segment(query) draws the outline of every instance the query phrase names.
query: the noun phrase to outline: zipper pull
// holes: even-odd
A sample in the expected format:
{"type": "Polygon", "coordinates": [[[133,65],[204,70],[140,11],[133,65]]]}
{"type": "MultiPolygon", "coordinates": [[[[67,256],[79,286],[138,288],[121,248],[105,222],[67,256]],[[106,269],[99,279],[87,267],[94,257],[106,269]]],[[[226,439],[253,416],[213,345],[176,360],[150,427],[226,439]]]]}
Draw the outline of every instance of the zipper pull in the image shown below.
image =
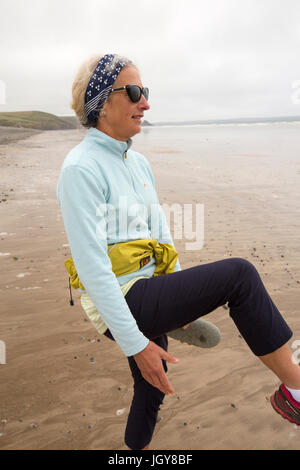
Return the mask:
{"type": "Polygon", "coordinates": [[[69,279],[69,284],[70,300],[70,305],[72,306],[74,305],[74,301],[72,297],[72,292],[70,280],[70,276],[69,279]]]}

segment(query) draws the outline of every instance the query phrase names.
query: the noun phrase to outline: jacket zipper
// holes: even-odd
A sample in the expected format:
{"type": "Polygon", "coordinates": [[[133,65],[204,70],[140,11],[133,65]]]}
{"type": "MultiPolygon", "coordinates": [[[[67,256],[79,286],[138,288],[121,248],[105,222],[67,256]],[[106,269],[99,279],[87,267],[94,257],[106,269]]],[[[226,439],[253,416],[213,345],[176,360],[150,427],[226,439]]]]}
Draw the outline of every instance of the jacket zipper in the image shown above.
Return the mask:
{"type": "Polygon", "coordinates": [[[140,197],[135,188],[134,180],[132,175],[128,167],[125,162],[125,159],[127,159],[127,152],[126,150],[123,154],[123,162],[125,166],[126,167],[128,172],[130,175],[131,180],[133,189],[138,198],[140,199],[140,197]]]}

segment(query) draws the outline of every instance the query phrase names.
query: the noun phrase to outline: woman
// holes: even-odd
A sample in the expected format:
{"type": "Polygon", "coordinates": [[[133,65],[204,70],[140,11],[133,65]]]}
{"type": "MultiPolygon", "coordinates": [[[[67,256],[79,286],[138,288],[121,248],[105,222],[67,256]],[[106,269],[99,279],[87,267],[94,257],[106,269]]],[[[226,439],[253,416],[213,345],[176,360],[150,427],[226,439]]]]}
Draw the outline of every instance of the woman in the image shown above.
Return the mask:
{"type": "Polygon", "coordinates": [[[167,376],[166,362],[177,363],[177,359],[167,352],[167,332],[184,326],[228,302],[230,315],[251,350],[283,383],[271,399],[275,410],[293,423],[300,424],[300,368],[292,360],[292,355],[287,343],[293,334],[268,294],[256,269],[249,261],[241,258],[230,258],[181,270],[174,245],[155,191],[153,177],[148,161],[141,155],[131,149],[131,138],[141,131],[142,118],[148,109],[148,89],[143,87],[139,71],[130,60],[112,54],[108,54],[85,63],[79,71],[73,85],[73,108],[82,124],[90,129],[82,141],[70,151],[63,164],[57,190],[74,263],[83,289],[101,315],[103,329],[106,335],[117,342],[128,359],[134,379],[134,395],[125,432],[125,442],[130,449],[148,449],[152,437],[159,407],[165,394],[174,394],[174,389],[167,376]],[[132,269],[126,270],[126,266],[133,266],[132,259],[143,251],[149,239],[152,245],[147,245],[147,256],[139,258],[140,263],[132,269]],[[164,275],[154,275],[160,265],[154,256],[159,253],[166,258],[164,275]],[[154,206],[155,211],[149,215],[154,206]]]}

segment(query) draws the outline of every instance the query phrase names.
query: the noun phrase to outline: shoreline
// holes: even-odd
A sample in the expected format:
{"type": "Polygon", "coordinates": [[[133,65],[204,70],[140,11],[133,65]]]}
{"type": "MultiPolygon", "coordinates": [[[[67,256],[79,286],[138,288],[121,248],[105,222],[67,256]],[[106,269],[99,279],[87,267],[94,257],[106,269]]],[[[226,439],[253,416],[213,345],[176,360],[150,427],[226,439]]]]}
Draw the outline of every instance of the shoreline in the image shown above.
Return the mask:
{"type": "Polygon", "coordinates": [[[241,127],[262,126],[285,125],[293,125],[300,126],[300,121],[274,121],[270,122],[245,122],[223,123],[210,123],[204,124],[206,123],[198,124],[165,124],[167,125],[161,124],[157,125],[152,123],[150,126],[143,126],[143,129],[154,128],[156,129],[161,128],[177,128],[198,127],[202,128],[209,127],[217,128],[222,127],[241,127]]]}

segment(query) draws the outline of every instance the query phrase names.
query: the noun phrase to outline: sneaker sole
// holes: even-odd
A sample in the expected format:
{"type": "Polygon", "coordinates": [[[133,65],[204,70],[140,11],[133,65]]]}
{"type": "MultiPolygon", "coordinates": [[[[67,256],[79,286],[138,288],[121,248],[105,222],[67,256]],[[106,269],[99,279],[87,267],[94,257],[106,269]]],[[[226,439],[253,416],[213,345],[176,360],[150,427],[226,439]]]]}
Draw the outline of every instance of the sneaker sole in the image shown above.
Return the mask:
{"type": "Polygon", "coordinates": [[[209,322],[202,319],[197,319],[189,325],[187,329],[183,330],[182,328],[177,329],[167,333],[168,336],[172,338],[186,343],[192,345],[202,348],[211,348],[216,346],[220,342],[221,338],[221,334],[219,329],[213,324],[209,322]]]}

